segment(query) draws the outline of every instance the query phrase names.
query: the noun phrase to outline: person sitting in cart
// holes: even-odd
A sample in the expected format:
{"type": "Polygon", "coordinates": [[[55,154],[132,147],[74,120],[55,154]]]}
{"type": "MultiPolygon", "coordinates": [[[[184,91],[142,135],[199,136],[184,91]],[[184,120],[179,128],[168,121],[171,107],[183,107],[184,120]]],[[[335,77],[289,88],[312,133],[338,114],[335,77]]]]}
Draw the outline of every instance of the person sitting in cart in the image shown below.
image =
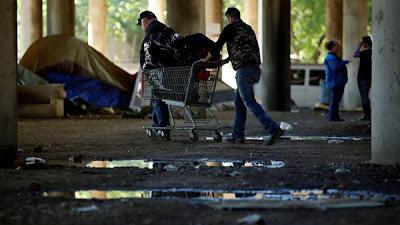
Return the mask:
{"type": "Polygon", "coordinates": [[[237,91],[236,89],[235,104],[236,110],[233,129],[232,136],[227,139],[228,142],[237,143],[244,143],[244,134],[246,118],[246,110],[250,110],[271,136],[264,144],[269,145],[274,144],[276,140],[280,138],[284,131],[279,127],[277,123],[273,121],[255,99],[254,92],[254,84],[258,82],[260,77],[260,64],[261,64],[259,48],[255,33],[252,28],[241,20],[239,10],[233,7],[227,9],[225,15],[229,24],[225,26],[215,46],[204,60],[207,61],[212,58],[218,56],[224,44],[227,43],[228,55],[228,59],[223,60],[222,64],[231,61],[233,69],[237,71],[236,75],[237,91]]]}
{"type": "MultiPolygon", "coordinates": [[[[142,69],[146,70],[163,67],[186,65],[190,64],[189,60],[190,60],[180,46],[182,45],[184,38],[175,32],[173,29],[158,21],[154,13],[150,11],[142,11],[139,16],[137,25],[140,25],[145,33],[145,36],[141,45],[140,56],[140,64],[142,69]]],[[[151,99],[153,127],[166,127],[170,125],[169,118],[169,113],[167,104],[160,99],[151,99]]],[[[169,131],[165,130],[166,139],[169,139],[169,131]]]]}

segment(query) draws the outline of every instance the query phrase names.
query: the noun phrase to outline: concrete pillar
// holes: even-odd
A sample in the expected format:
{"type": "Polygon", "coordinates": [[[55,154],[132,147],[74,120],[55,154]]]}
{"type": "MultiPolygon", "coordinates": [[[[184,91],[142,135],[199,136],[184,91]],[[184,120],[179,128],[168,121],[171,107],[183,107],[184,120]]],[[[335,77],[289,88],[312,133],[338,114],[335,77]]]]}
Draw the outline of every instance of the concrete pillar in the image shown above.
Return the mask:
{"type": "Polygon", "coordinates": [[[164,23],[166,23],[167,14],[166,7],[166,0],[148,0],[148,10],[153,12],[157,17],[158,20],[164,23]]]}
{"type": "Polygon", "coordinates": [[[258,0],[244,0],[244,5],[243,20],[247,23],[252,27],[256,34],[258,34],[258,0]]]}
{"type": "Polygon", "coordinates": [[[379,164],[400,164],[400,110],[400,25],[399,20],[400,1],[396,0],[373,0],[372,6],[373,12],[373,31],[372,82],[372,91],[371,95],[372,107],[372,162],[379,164]]]}
{"type": "Polygon", "coordinates": [[[74,0],[47,0],[47,35],[54,35],[59,34],[74,35],[75,17],[75,9],[74,0]]]}
{"type": "Polygon", "coordinates": [[[16,156],[17,144],[17,98],[16,87],[17,53],[17,1],[13,0],[0,0],[0,13],[1,17],[0,24],[2,35],[0,39],[0,49],[2,50],[2,54],[0,54],[0,167],[13,167],[16,156]]]}
{"type": "Polygon", "coordinates": [[[221,0],[206,0],[205,3],[205,7],[206,13],[205,11],[206,25],[206,35],[211,39],[215,41],[217,40],[221,32],[223,23],[223,11],[222,13],[223,1],[221,0]]]}
{"type": "Polygon", "coordinates": [[[260,32],[260,37],[262,60],[262,75],[260,83],[262,94],[262,102],[265,107],[271,110],[285,111],[290,110],[290,28],[290,0],[265,0],[259,2],[261,10],[261,19],[262,24],[260,32]]]}
{"type": "Polygon", "coordinates": [[[361,104],[361,100],[358,88],[357,81],[357,75],[359,64],[359,59],[353,57],[354,52],[356,49],[361,39],[361,37],[367,35],[368,15],[368,0],[343,0],[343,58],[352,61],[347,65],[348,71],[348,82],[345,88],[345,92],[343,98],[344,108],[348,110],[356,110],[361,104]]]}
{"type": "Polygon", "coordinates": [[[21,33],[22,41],[21,52],[23,53],[29,48],[32,43],[41,38],[43,34],[43,30],[42,28],[43,24],[42,5],[42,0],[25,0],[21,2],[21,8],[20,12],[21,24],[21,33]]]}
{"type": "Polygon", "coordinates": [[[168,0],[167,3],[167,24],[176,30],[175,31],[182,35],[187,35],[200,32],[201,33],[205,33],[205,0],[168,0]]]}
{"type": "Polygon", "coordinates": [[[340,41],[340,43],[343,43],[342,36],[343,38],[343,0],[325,0],[325,14],[326,18],[325,22],[326,28],[326,40],[332,40],[334,39],[340,41]]]}
{"type": "Polygon", "coordinates": [[[102,53],[102,54],[106,54],[107,48],[107,33],[106,29],[107,21],[107,0],[89,0],[89,13],[88,36],[88,43],[98,51],[102,53]]]}

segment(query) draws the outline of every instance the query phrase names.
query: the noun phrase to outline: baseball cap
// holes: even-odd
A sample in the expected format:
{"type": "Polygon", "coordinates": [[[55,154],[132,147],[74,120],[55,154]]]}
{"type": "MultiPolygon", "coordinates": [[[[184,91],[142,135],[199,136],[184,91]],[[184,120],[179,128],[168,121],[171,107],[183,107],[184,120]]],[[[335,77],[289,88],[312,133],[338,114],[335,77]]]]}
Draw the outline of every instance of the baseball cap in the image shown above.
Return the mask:
{"type": "Polygon", "coordinates": [[[152,12],[147,10],[142,12],[141,12],[138,19],[137,25],[141,25],[141,19],[146,18],[150,19],[152,18],[156,18],[155,14],[152,12]]]}

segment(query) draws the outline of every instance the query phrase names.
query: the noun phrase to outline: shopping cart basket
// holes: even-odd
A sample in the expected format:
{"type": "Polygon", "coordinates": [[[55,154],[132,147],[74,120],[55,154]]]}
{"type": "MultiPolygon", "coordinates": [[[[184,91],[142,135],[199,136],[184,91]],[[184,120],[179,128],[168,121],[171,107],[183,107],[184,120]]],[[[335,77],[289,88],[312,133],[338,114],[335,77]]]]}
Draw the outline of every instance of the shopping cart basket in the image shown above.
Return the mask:
{"type": "Polygon", "coordinates": [[[164,139],[169,138],[170,130],[189,130],[189,136],[192,141],[198,141],[198,131],[203,130],[213,131],[214,140],[220,142],[222,139],[221,127],[219,122],[210,109],[218,77],[220,65],[219,63],[195,61],[191,66],[169,67],[146,70],[144,72],[147,81],[151,88],[151,94],[150,98],[163,100],[168,106],[168,110],[170,115],[170,125],[166,127],[144,127],[148,138],[153,139],[158,136],[164,139]],[[181,107],[185,113],[185,122],[181,125],[177,125],[171,110],[171,106],[181,107]],[[194,115],[192,111],[193,107],[199,108],[205,114],[200,117],[194,115]]]}

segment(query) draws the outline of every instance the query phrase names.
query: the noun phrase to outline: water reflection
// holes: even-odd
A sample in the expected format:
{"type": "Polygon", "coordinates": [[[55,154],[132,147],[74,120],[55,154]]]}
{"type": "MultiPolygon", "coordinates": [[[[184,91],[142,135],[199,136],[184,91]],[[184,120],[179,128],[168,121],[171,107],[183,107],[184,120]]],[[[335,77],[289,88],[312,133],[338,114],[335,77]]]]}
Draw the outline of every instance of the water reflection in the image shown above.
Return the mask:
{"type": "Polygon", "coordinates": [[[202,167],[242,167],[249,168],[253,167],[274,169],[281,168],[286,166],[283,161],[260,161],[256,160],[252,161],[232,160],[205,159],[193,160],[151,160],[143,159],[129,160],[123,159],[121,160],[104,160],[84,161],[80,163],[70,162],[72,161],[55,160],[49,161],[49,165],[54,166],[69,166],[93,168],[127,168],[150,169],[163,169],[169,171],[174,171],[180,168],[189,169],[198,169],[202,167]]]}
{"type": "MultiPolygon", "coordinates": [[[[371,140],[371,137],[366,137],[346,136],[299,136],[289,135],[285,135],[280,137],[282,138],[280,139],[286,139],[298,141],[322,141],[333,140],[354,141],[367,141],[371,140]]],[[[250,141],[262,141],[266,140],[270,138],[270,136],[247,136],[246,135],[245,140],[250,141]]],[[[206,140],[210,141],[214,141],[213,137],[206,137],[206,140]]]]}
{"type": "Polygon", "coordinates": [[[279,189],[246,191],[242,190],[233,191],[229,190],[217,190],[195,189],[146,189],[144,190],[81,190],[68,192],[52,191],[43,193],[44,197],[68,198],[79,199],[99,199],[103,200],[110,199],[187,199],[210,200],[258,200],[281,201],[309,201],[342,200],[385,201],[399,201],[400,197],[396,195],[386,195],[374,192],[360,191],[344,191],[333,189],[324,190],[316,189],[307,190],[309,189],[279,189]]]}

